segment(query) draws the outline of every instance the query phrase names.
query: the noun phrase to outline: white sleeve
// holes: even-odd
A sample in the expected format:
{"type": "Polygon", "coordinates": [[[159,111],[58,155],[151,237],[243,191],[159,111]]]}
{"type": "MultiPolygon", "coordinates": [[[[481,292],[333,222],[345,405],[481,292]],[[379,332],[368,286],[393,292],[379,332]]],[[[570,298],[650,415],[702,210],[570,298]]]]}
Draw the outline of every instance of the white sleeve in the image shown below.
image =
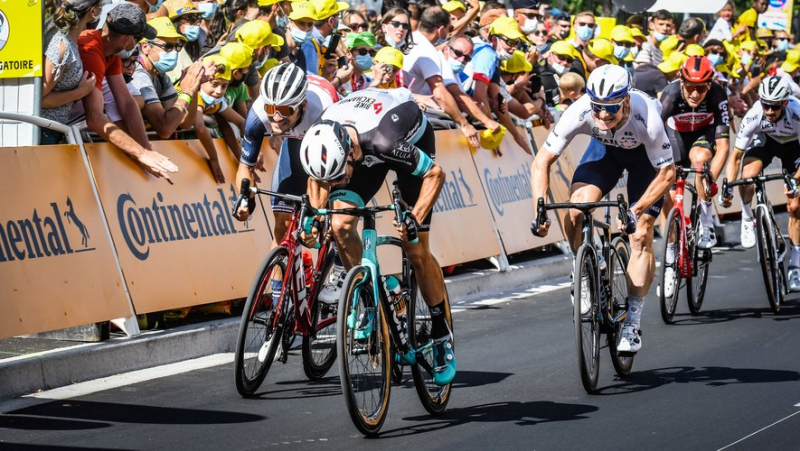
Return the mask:
{"type": "Polygon", "coordinates": [[[647,141],[644,142],[647,154],[653,167],[658,168],[674,164],[674,159],[672,149],[659,110],[653,102],[645,101],[647,105],[647,141]]]}
{"type": "Polygon", "coordinates": [[[591,112],[591,108],[589,104],[588,96],[584,95],[562,114],[560,119],[550,133],[545,141],[544,145],[548,151],[556,155],[561,155],[573,138],[581,132],[589,134],[591,129],[587,126],[588,121],[592,121],[591,112]]]}
{"type": "Polygon", "coordinates": [[[735,141],[735,149],[746,150],[756,131],[760,124],[760,119],[762,111],[760,104],[757,102],[748,112],[743,119],[741,126],[735,141]]]}

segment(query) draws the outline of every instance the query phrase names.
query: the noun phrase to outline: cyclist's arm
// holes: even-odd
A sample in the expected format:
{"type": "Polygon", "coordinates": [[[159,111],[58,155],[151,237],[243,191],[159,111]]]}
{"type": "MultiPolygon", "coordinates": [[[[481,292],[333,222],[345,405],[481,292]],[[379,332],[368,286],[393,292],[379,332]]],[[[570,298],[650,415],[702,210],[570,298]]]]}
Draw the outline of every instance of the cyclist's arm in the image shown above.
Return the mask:
{"type": "Polygon", "coordinates": [[[479,105],[456,84],[452,84],[447,86],[448,91],[452,94],[460,110],[468,114],[475,119],[482,123],[485,127],[494,130],[499,124],[486,115],[479,105]]]}
{"type": "Polygon", "coordinates": [[[734,181],[738,179],[739,170],[745,151],[736,147],[734,149],[733,156],[727,165],[726,172],[726,177],[728,181],[734,181]]]}
{"type": "Polygon", "coordinates": [[[709,166],[710,166],[712,180],[718,179],[724,168],[728,158],[730,145],[730,141],[729,138],[717,138],[715,141],[715,146],[716,152],[709,166]]]}
{"type": "Polygon", "coordinates": [[[762,111],[759,103],[756,103],[747,113],[743,119],[734,144],[734,154],[726,169],[726,178],[730,181],[737,180],[741,163],[745,150],[749,145],[756,131],[759,127],[760,119],[762,111]]]}
{"type": "Polygon", "coordinates": [[[716,153],[710,165],[712,175],[712,179],[716,180],[722,172],[728,157],[730,146],[730,137],[731,129],[728,111],[729,110],[727,97],[725,91],[714,82],[711,92],[715,95],[711,100],[714,110],[715,136],[715,147],[716,153]]]}
{"type": "Polygon", "coordinates": [[[675,164],[669,164],[659,168],[656,176],[635,205],[631,206],[630,210],[639,218],[646,210],[657,202],[670,188],[674,184],[675,178],[675,164]]]}
{"type": "Polygon", "coordinates": [[[325,207],[327,205],[331,190],[331,185],[327,182],[317,180],[309,176],[307,184],[307,193],[309,196],[309,200],[312,207],[317,209],[325,207]]]}
{"type": "Polygon", "coordinates": [[[437,199],[445,181],[445,173],[439,165],[433,164],[429,171],[424,175],[419,197],[412,210],[414,217],[421,223],[430,213],[437,199]]]}
{"type": "Polygon", "coordinates": [[[537,153],[532,164],[531,179],[532,192],[534,204],[534,208],[537,208],[539,198],[543,198],[547,199],[547,195],[549,187],[549,174],[551,166],[556,162],[560,155],[553,153],[546,142],[544,147],[537,153]]]}

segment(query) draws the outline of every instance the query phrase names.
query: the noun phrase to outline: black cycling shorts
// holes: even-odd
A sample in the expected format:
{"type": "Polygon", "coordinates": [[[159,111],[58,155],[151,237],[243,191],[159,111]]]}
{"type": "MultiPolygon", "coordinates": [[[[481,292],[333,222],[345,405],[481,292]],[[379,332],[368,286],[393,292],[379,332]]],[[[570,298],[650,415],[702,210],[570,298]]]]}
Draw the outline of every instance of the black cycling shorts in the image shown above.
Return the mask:
{"type": "MultiPolygon", "coordinates": [[[[348,185],[331,193],[330,200],[346,201],[362,207],[375,196],[384,182],[389,170],[393,169],[390,162],[377,161],[376,157],[367,155],[360,165],[356,168],[348,185]]],[[[405,171],[395,171],[401,195],[404,201],[411,207],[418,201],[421,190],[423,179],[405,171]]],[[[432,126],[428,123],[422,136],[414,145],[435,161],[435,138],[432,126]]],[[[425,232],[430,230],[432,211],[425,219],[416,218],[421,225],[419,230],[425,232]]]]}
{"type": "Polygon", "coordinates": [[[795,173],[800,165],[800,142],[796,140],[788,142],[781,143],[773,139],[762,133],[756,133],[746,151],[744,158],[754,158],[760,160],[765,168],[770,164],[774,158],[780,159],[782,167],[792,175],[795,173]]]}
{"type": "Polygon", "coordinates": [[[673,155],[676,166],[681,166],[685,168],[691,167],[691,161],[689,157],[690,150],[695,147],[699,147],[707,149],[711,152],[712,158],[715,154],[715,131],[709,126],[706,130],[691,132],[678,132],[666,126],[667,134],[673,149],[673,155]]]}
{"type": "MultiPolygon", "coordinates": [[[[628,175],[627,193],[629,205],[634,205],[644,193],[657,174],[657,169],[653,167],[649,159],[644,145],[631,149],[627,149],[604,145],[593,137],[572,178],[572,184],[581,183],[597,186],[605,197],[619,182],[621,177],[627,169],[628,175]]],[[[664,200],[663,197],[644,212],[656,218],[659,214],[664,200]]]]}

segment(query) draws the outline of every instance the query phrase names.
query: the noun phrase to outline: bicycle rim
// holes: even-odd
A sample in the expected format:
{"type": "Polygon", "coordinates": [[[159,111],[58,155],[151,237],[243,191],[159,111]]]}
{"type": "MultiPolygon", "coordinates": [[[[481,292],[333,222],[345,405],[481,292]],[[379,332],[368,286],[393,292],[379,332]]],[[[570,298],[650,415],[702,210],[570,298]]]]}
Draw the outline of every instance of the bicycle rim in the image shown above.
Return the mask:
{"type": "Polygon", "coordinates": [[[658,293],[660,304],[660,308],[662,319],[667,324],[672,323],[679,295],[681,276],[681,268],[680,263],[682,259],[683,250],[681,244],[681,238],[683,225],[680,214],[676,208],[673,208],[667,216],[666,231],[663,244],[661,266],[659,273],[659,289],[658,293]],[[672,262],[667,262],[667,249],[672,246],[674,249],[674,257],[672,262]],[[667,293],[666,286],[671,283],[672,293],[667,293]]]}
{"type": "Polygon", "coordinates": [[[391,371],[389,345],[389,333],[385,317],[374,299],[373,285],[368,269],[362,266],[357,266],[350,270],[345,280],[339,304],[337,324],[338,331],[337,344],[341,385],[351,419],[359,431],[366,435],[374,435],[379,431],[386,417],[389,400],[391,371]]]}
{"type": "MultiPolygon", "coordinates": [[[[614,246],[610,253],[610,259],[608,266],[612,296],[609,306],[612,318],[616,318],[620,313],[627,309],[628,285],[628,278],[626,268],[628,260],[619,254],[617,246],[614,246]]],[[[613,324],[612,332],[608,336],[608,344],[613,366],[616,373],[620,376],[627,376],[630,372],[632,368],[634,358],[633,354],[621,355],[617,352],[619,342],[621,338],[621,333],[623,322],[613,324]]]]}
{"type": "Polygon", "coordinates": [[[247,298],[239,328],[235,357],[235,377],[237,390],[243,397],[252,396],[263,382],[275,357],[276,352],[281,342],[284,325],[291,302],[290,297],[285,294],[282,302],[272,296],[272,279],[283,280],[288,259],[288,251],[283,247],[277,247],[271,251],[262,263],[247,298]]]}
{"type": "Polygon", "coordinates": [[[757,207],[756,236],[757,234],[759,259],[762,270],[768,300],[771,310],[776,314],[780,312],[781,283],[778,279],[779,275],[773,236],[772,235],[771,224],[769,216],[765,208],[757,207]]]}
{"type": "Polygon", "coordinates": [[[574,303],[573,310],[576,339],[576,346],[581,378],[582,383],[587,393],[592,393],[596,389],[599,371],[599,347],[600,329],[597,296],[597,290],[596,269],[594,256],[589,250],[588,245],[584,245],[579,249],[576,259],[574,275],[574,303]],[[583,303],[582,296],[588,296],[587,300],[589,305],[588,309],[580,308],[583,303]]]}
{"type": "MultiPolygon", "coordinates": [[[[304,372],[310,380],[317,380],[325,376],[332,366],[336,358],[337,312],[338,304],[330,304],[314,299],[311,313],[312,323],[311,327],[316,330],[316,337],[307,336],[303,337],[302,350],[304,372]]],[[[317,296],[322,286],[329,276],[332,270],[335,253],[333,246],[330,246],[322,266],[319,287],[315,296],[317,296]]]]}
{"type": "MultiPolygon", "coordinates": [[[[412,294],[411,305],[407,306],[409,330],[409,340],[413,348],[417,350],[416,360],[424,359],[430,368],[435,367],[431,336],[432,324],[429,308],[422,298],[412,271],[412,280],[408,283],[412,294]]],[[[413,378],[417,393],[424,408],[430,413],[435,415],[444,412],[449,401],[452,387],[452,383],[444,387],[434,384],[433,375],[418,364],[411,367],[413,378]]],[[[452,333],[453,327],[449,298],[445,287],[445,314],[452,333]]]]}

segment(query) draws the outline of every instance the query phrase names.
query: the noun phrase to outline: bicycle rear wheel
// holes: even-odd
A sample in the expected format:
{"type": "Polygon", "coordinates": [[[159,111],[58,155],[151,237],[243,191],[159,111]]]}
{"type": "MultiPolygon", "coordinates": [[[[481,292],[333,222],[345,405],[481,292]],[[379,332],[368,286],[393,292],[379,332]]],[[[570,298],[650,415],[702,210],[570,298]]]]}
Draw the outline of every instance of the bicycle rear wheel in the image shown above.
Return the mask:
{"type": "Polygon", "coordinates": [[[592,393],[596,388],[599,372],[599,348],[600,330],[597,293],[598,289],[596,265],[595,257],[587,243],[579,248],[575,262],[573,286],[574,284],[574,303],[573,310],[576,340],[576,347],[582,384],[587,393],[592,393]]]}
{"type": "Polygon", "coordinates": [[[681,262],[683,258],[683,251],[681,243],[681,237],[684,225],[678,210],[674,207],[667,216],[662,253],[661,266],[659,273],[659,288],[658,293],[662,320],[667,324],[672,323],[680,291],[681,273],[681,262]],[[672,261],[668,261],[668,252],[672,261]]]}
{"type": "Polygon", "coordinates": [[[783,294],[781,276],[778,268],[777,255],[775,239],[768,211],[765,207],[758,205],[756,213],[756,233],[759,259],[762,270],[765,286],[769,303],[773,313],[778,314],[780,311],[783,294]]]}
{"type": "MultiPolygon", "coordinates": [[[[336,312],[338,305],[325,303],[314,298],[311,314],[312,323],[311,327],[316,330],[315,337],[307,336],[303,337],[302,346],[303,367],[306,375],[310,380],[317,380],[325,376],[332,366],[336,358],[336,347],[337,321],[336,312]]],[[[330,246],[326,255],[317,258],[324,258],[319,279],[319,286],[314,296],[318,296],[320,290],[325,281],[327,281],[336,255],[334,248],[330,246]]]]}
{"type": "MultiPolygon", "coordinates": [[[[432,345],[433,341],[431,337],[432,323],[429,309],[417,287],[415,274],[412,270],[408,286],[411,294],[410,304],[407,308],[408,316],[408,328],[409,340],[412,347],[417,350],[416,357],[417,361],[424,360],[428,368],[435,368],[432,345]]],[[[441,414],[445,410],[450,398],[452,383],[443,387],[434,383],[433,374],[418,364],[410,366],[417,393],[424,408],[433,415],[441,414]]],[[[450,307],[449,297],[445,288],[445,295],[444,306],[446,318],[451,331],[453,331],[453,324],[450,307]]]]}
{"type": "MultiPolygon", "coordinates": [[[[697,274],[688,279],[686,289],[688,306],[691,314],[695,315],[700,312],[704,299],[707,282],[710,263],[712,258],[712,254],[710,249],[699,249],[695,243],[693,246],[693,263],[697,274]]],[[[695,238],[700,236],[701,227],[699,221],[696,221],[697,226],[695,230],[695,238]]],[[[700,215],[695,214],[695,219],[700,215]]]]}
{"type": "Polygon", "coordinates": [[[235,356],[235,378],[237,390],[244,397],[252,396],[263,382],[274,359],[282,337],[291,302],[289,286],[283,290],[282,299],[272,299],[272,279],[283,281],[289,254],[285,247],[279,246],[272,250],[262,262],[247,298],[239,328],[235,356]]]}
{"type": "MultiPolygon", "coordinates": [[[[608,266],[609,281],[612,295],[609,304],[610,313],[612,318],[617,318],[623,311],[627,310],[628,284],[628,278],[626,269],[629,258],[626,246],[619,247],[612,242],[612,248],[610,252],[610,259],[608,266]],[[620,254],[620,250],[626,254],[620,254]]],[[[625,376],[629,375],[632,368],[634,358],[634,354],[620,354],[617,349],[621,336],[623,322],[616,322],[607,337],[609,350],[615,372],[620,376],[625,376]]]]}
{"type": "Polygon", "coordinates": [[[362,266],[356,266],[350,270],[344,282],[342,294],[339,303],[337,323],[337,348],[339,356],[338,362],[341,384],[348,411],[354,424],[360,432],[366,435],[374,435],[379,431],[386,417],[389,402],[391,373],[389,333],[385,316],[376,302],[374,288],[369,269],[362,266]]]}

